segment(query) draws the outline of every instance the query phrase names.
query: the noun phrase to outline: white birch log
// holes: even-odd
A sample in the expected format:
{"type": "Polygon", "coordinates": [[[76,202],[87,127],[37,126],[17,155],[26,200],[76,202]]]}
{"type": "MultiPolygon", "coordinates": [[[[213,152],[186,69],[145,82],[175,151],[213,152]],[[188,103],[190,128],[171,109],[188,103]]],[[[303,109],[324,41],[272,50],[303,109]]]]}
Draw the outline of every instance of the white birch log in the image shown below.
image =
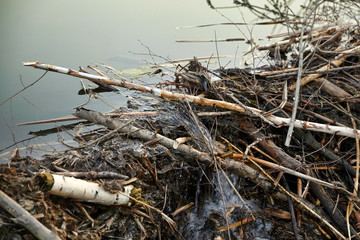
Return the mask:
{"type": "MultiPolygon", "coordinates": [[[[90,80],[94,82],[99,82],[134,90],[150,93],[157,96],[173,100],[178,100],[187,101],[203,105],[214,106],[243,113],[248,111],[238,104],[195,96],[167,91],[163,89],[155,88],[127,82],[124,79],[120,80],[97,75],[80,72],[70,69],[37,62],[23,62],[24,66],[30,66],[41,69],[60,73],[90,80]]],[[[354,138],[356,135],[360,138],[360,130],[347,127],[337,126],[304,121],[295,119],[294,126],[301,129],[345,136],[354,138]]],[[[278,126],[288,126],[291,118],[284,118],[273,115],[264,117],[268,120],[278,126]]],[[[261,114],[264,111],[251,107],[246,107],[251,111],[261,114]]]]}
{"type": "Polygon", "coordinates": [[[129,198],[133,186],[124,186],[124,192],[112,193],[104,190],[98,183],[90,182],[72,177],[68,177],[60,175],[52,174],[40,174],[36,177],[39,177],[45,182],[48,189],[48,193],[51,194],[67,198],[71,198],[76,200],[89,202],[96,203],[103,205],[130,205],[129,198]]]}

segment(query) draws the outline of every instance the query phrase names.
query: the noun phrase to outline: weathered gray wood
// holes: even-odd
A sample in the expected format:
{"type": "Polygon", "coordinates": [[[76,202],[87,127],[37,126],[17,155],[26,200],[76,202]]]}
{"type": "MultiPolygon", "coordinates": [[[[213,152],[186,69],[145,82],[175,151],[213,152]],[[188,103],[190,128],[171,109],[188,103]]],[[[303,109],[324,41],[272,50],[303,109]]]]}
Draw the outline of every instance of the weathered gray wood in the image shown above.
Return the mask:
{"type": "Polygon", "coordinates": [[[0,206],[4,209],[10,214],[14,217],[13,221],[18,224],[19,224],[23,226],[30,231],[33,235],[39,239],[44,240],[52,239],[56,240],[60,240],[60,238],[53,232],[48,229],[44,226],[35,218],[27,211],[23,208],[15,201],[2,191],[0,189],[0,206]]]}

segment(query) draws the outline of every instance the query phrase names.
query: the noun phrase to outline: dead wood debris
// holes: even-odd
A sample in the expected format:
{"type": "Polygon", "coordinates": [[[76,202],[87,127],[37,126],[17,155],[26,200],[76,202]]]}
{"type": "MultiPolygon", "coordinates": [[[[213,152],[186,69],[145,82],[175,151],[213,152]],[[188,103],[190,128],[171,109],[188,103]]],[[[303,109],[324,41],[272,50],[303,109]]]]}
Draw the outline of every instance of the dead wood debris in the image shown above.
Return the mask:
{"type": "MultiPolygon", "coordinates": [[[[80,146],[61,153],[45,156],[44,160],[35,160],[15,154],[9,166],[1,166],[0,189],[15,200],[61,238],[80,239],[96,239],[117,237],[139,239],[153,239],[188,238],[191,233],[186,231],[194,207],[200,212],[204,203],[219,186],[213,175],[222,170],[239,178],[235,189],[248,200],[258,200],[260,210],[249,212],[247,208],[226,203],[225,213],[210,212],[202,228],[210,234],[199,236],[241,239],[255,237],[248,229],[259,221],[264,221],[272,224],[272,230],[267,236],[273,238],[294,238],[294,226],[298,231],[297,235],[304,239],[347,238],[359,239],[360,200],[358,192],[359,172],[359,135],[356,131],[360,122],[359,26],[341,26],[316,32],[306,38],[301,84],[300,99],[296,119],[303,121],[302,129],[296,127],[289,147],[283,146],[288,130],[280,124],[271,122],[269,116],[287,118],[291,116],[299,54],[296,42],[284,46],[274,45],[269,49],[268,61],[275,63],[259,69],[227,69],[209,70],[195,58],[187,65],[177,67],[174,81],[159,85],[168,92],[179,93],[169,102],[152,99],[151,110],[160,114],[142,115],[135,119],[125,114],[117,118],[109,118],[99,113],[81,108],[77,109],[75,116],[105,127],[110,132],[88,136],[75,134],[80,146]],[[130,183],[135,186],[131,196],[134,200],[131,207],[109,207],[87,202],[78,203],[43,193],[32,179],[39,172],[60,172],[64,175],[80,177],[97,182],[111,191],[115,191],[130,183]],[[308,122],[319,123],[325,126],[336,125],[353,130],[354,138],[338,133],[330,134],[314,129],[307,131],[308,122]],[[224,112],[225,106],[232,106],[232,112],[224,112]],[[279,53],[274,61],[274,51],[279,53]]],[[[30,234],[14,223],[6,212],[0,210],[0,235],[14,238],[30,234]]],[[[124,112],[139,111],[132,103],[124,112]]],[[[119,86],[136,86],[122,81],[119,86]]],[[[161,97],[169,98],[169,93],[161,97]]]]}

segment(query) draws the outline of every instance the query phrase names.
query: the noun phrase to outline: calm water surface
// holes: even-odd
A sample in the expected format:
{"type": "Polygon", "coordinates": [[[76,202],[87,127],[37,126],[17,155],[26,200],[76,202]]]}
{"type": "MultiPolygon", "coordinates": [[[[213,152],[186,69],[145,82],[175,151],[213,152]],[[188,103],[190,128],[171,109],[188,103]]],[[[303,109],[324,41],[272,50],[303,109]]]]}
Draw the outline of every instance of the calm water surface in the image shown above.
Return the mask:
{"type": "MultiPolygon", "coordinates": [[[[1,53],[0,76],[0,103],[40,77],[44,71],[22,66],[23,61],[37,61],[75,69],[96,62],[101,62],[119,69],[136,68],[154,62],[148,54],[148,48],[157,55],[172,59],[176,59],[216,55],[230,55],[234,57],[221,60],[221,64],[231,67],[238,66],[241,60],[239,56],[250,47],[244,42],[232,42],[218,43],[217,50],[214,43],[177,43],[176,40],[189,39],[208,39],[227,38],[250,37],[249,31],[253,32],[255,39],[264,38],[274,30],[272,26],[241,27],[241,32],[233,26],[219,26],[203,28],[179,29],[176,27],[211,23],[230,22],[224,16],[235,22],[257,20],[245,9],[225,9],[217,11],[212,10],[205,1],[186,0],[182,1],[166,0],[147,1],[143,0],[111,0],[99,1],[89,0],[39,1],[4,0],[0,2],[0,49],[1,53]]],[[[13,148],[6,148],[15,142],[31,137],[27,132],[54,127],[58,124],[48,124],[18,127],[17,123],[47,119],[71,115],[74,107],[86,102],[88,97],[76,94],[81,87],[78,79],[54,73],[49,73],[32,87],[0,106],[0,162],[8,160],[8,154],[13,148]]],[[[125,105],[127,99],[119,94],[102,92],[101,97],[115,106],[125,105]]],[[[39,138],[21,143],[18,147],[34,144],[46,144],[57,139],[57,136],[39,138]]],[[[106,113],[110,108],[99,101],[93,101],[86,107],[106,113]]],[[[232,1],[213,1],[214,6],[233,6],[232,1]]],[[[163,59],[155,58],[156,62],[163,62],[163,59]]]]}

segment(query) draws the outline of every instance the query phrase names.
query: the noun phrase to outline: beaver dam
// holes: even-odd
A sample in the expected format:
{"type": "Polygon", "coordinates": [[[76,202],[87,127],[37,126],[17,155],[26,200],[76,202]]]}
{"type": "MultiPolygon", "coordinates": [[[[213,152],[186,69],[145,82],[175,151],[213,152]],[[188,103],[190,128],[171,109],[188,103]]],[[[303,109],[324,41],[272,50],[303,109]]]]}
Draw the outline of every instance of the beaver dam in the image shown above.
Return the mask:
{"type": "MultiPolygon", "coordinates": [[[[0,191],[1,214],[0,231],[1,239],[83,239],[360,239],[360,201],[358,192],[360,156],[359,139],[360,135],[359,68],[360,30],[357,23],[314,28],[300,27],[298,31],[287,33],[282,40],[267,46],[251,45],[251,62],[247,68],[225,68],[209,69],[206,60],[194,58],[185,63],[173,63],[172,73],[155,85],[138,84],[117,76],[105,66],[90,66],[92,73],[83,69],[79,71],[39,62],[24,62],[25,66],[86,79],[98,84],[102,91],[121,91],[125,88],[136,92],[126,107],[116,108],[111,114],[103,114],[81,106],[76,108],[72,120],[78,120],[75,124],[58,126],[57,131],[64,131],[75,140],[70,146],[64,142],[68,149],[47,154],[40,159],[20,155],[18,149],[14,152],[8,164],[1,166],[0,191]]],[[[151,71],[159,76],[168,71],[168,67],[157,66],[151,71]]],[[[96,99],[96,90],[84,89],[82,93],[96,99]]],[[[54,119],[58,122],[70,119],[54,119]]]]}

